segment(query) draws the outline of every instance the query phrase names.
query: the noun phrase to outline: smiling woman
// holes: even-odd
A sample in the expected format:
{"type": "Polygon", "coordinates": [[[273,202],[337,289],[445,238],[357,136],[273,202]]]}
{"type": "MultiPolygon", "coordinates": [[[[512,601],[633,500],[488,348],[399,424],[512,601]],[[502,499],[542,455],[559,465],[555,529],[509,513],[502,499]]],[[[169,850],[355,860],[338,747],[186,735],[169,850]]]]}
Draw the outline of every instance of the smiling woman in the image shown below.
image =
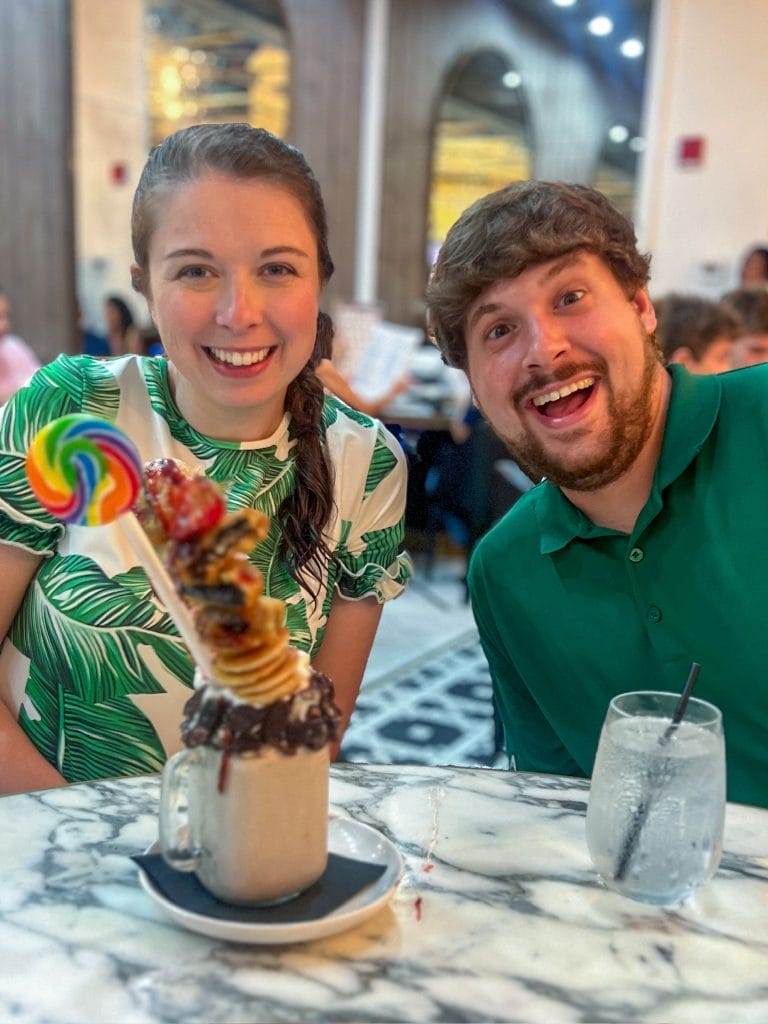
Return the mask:
{"type": "Polygon", "coordinates": [[[134,286],[145,295],[168,359],[130,356],[108,361],[63,357],[37,374],[5,409],[0,424],[0,570],[7,585],[0,600],[0,637],[7,635],[0,662],[0,792],[157,770],[179,744],[178,727],[192,680],[192,661],[140,568],[123,548],[119,524],[82,531],[57,524],[36,504],[22,469],[29,441],[44,424],[64,413],[90,411],[115,422],[132,438],[144,460],[173,457],[225,486],[230,508],[259,508],[271,518],[270,534],[250,555],[264,577],[266,594],[285,600],[291,641],[334,681],[346,722],[352,709],[384,601],[401,593],[410,571],[402,551],[405,471],[401,449],[380,424],[325,395],[313,367],[330,352],[332,321],[318,310],[322,289],[334,269],[327,246],[325,211],[317,182],[300,153],[265,131],[234,124],[197,126],[177,132],[150,153],[133,206],[134,286]]]}

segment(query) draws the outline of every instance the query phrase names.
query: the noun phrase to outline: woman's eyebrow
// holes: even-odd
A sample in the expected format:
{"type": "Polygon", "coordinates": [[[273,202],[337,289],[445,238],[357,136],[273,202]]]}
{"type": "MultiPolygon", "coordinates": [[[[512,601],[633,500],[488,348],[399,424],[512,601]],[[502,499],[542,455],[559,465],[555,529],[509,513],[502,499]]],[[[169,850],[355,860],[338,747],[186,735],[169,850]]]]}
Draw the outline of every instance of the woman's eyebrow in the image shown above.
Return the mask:
{"type": "Polygon", "coordinates": [[[263,258],[283,253],[291,253],[305,258],[309,258],[308,253],[296,247],[288,245],[279,245],[262,250],[261,257],[263,258]]]}
{"type": "Polygon", "coordinates": [[[213,254],[209,251],[204,249],[192,248],[184,248],[180,249],[174,250],[163,257],[164,260],[183,257],[196,257],[208,259],[213,259],[213,254]]]}

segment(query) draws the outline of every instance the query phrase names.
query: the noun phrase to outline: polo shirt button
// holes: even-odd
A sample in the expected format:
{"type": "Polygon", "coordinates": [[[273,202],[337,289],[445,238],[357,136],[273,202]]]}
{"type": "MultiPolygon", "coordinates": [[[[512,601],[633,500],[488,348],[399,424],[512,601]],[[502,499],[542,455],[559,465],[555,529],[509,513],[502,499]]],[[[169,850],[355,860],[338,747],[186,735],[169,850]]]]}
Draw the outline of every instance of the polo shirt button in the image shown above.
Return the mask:
{"type": "Polygon", "coordinates": [[[642,549],[636,547],[631,550],[629,556],[630,561],[634,563],[638,563],[644,559],[644,553],[642,549]]]}
{"type": "Polygon", "coordinates": [[[661,621],[662,617],[662,613],[660,608],[655,605],[651,605],[648,609],[647,616],[648,620],[652,623],[657,623],[661,621]]]}

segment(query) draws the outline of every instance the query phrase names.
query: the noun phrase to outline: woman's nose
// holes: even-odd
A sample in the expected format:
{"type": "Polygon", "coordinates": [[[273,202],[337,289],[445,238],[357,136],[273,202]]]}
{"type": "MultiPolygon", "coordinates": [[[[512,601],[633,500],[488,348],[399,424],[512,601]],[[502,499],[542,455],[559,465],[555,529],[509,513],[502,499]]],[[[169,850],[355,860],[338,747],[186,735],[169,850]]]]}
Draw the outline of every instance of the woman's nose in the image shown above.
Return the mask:
{"type": "Polygon", "coordinates": [[[240,333],[260,324],[263,319],[263,297],[257,283],[245,277],[231,280],[221,291],[216,316],[216,323],[236,333],[240,333]]]}

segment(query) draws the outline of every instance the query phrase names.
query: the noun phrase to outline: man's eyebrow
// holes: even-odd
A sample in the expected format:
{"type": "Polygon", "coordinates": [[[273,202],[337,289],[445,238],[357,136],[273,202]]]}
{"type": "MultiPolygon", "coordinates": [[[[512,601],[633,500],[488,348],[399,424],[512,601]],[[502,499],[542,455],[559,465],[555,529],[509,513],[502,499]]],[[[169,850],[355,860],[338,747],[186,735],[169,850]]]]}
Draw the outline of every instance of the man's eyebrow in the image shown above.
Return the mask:
{"type": "Polygon", "coordinates": [[[472,314],[468,324],[468,328],[471,329],[484,315],[498,311],[502,307],[497,303],[487,303],[479,306],[472,314]]]}

